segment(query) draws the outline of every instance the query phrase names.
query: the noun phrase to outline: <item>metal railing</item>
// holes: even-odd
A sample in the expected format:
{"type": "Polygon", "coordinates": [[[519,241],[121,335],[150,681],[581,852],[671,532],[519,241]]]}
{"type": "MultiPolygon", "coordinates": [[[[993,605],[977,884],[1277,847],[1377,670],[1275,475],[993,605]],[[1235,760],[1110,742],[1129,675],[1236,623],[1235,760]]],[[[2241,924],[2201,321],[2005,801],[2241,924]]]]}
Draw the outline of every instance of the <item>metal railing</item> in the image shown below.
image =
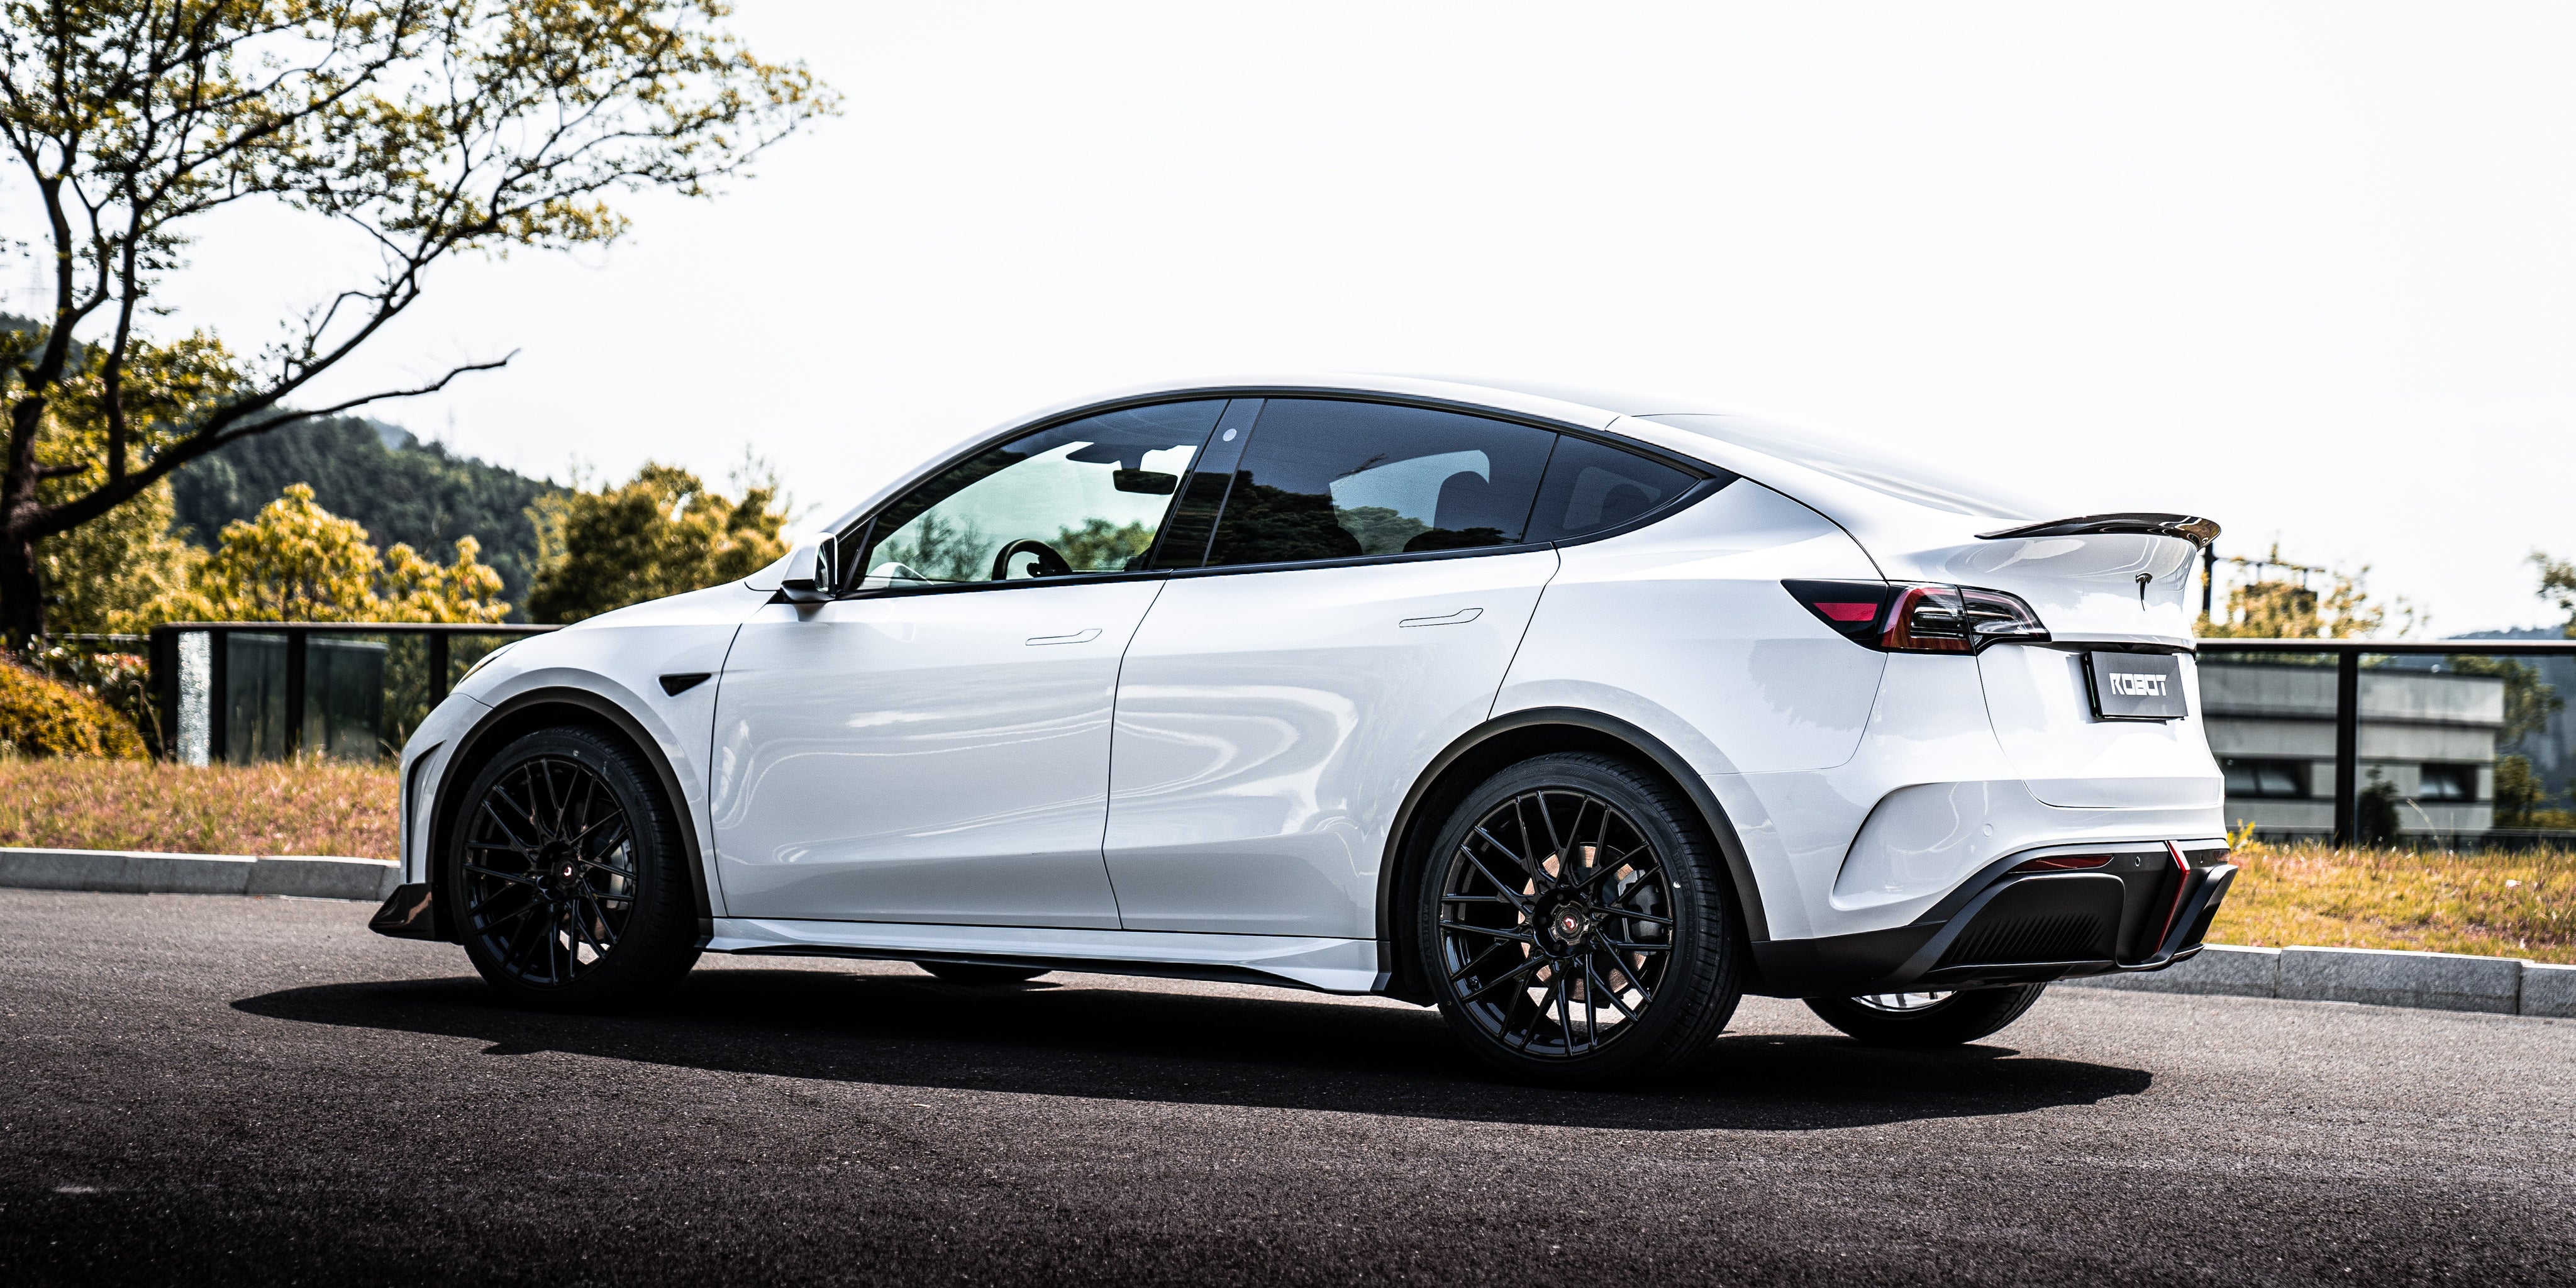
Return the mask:
{"type": "Polygon", "coordinates": [[[2213,638],[2197,641],[2198,655],[2229,654],[2332,658],[2336,672],[2334,710],[2335,736],[2333,810],[2333,841],[2340,845],[2352,844],[2357,837],[2360,806],[2360,683],[2364,657],[2434,656],[2479,657],[2576,657],[2576,641],[2482,640],[2419,641],[2213,638]]]}
{"type": "MultiPolygon", "coordinates": [[[[181,622],[153,627],[149,639],[149,671],[164,756],[192,760],[288,758],[331,748],[311,746],[311,683],[316,644],[376,637],[420,637],[426,649],[419,688],[425,708],[444,700],[458,675],[456,641],[494,641],[545,633],[559,627],[499,624],[181,622]],[[235,637],[251,637],[283,655],[276,701],[269,703],[280,737],[252,745],[248,756],[236,756],[239,684],[235,672],[235,637]],[[191,645],[191,636],[203,641],[200,651],[191,645]]],[[[2498,657],[2576,657],[2576,641],[2484,640],[2419,641],[2213,638],[2197,641],[2198,655],[2330,660],[2335,672],[2333,834],[2337,843],[2350,844],[2357,835],[2362,787],[2360,758],[2361,684],[2365,658],[2417,656],[2498,657]]],[[[405,732],[397,720],[379,723],[378,737],[405,732]]],[[[327,712],[320,723],[326,737],[331,726],[327,712]]],[[[400,747],[395,735],[386,749],[400,747]]]]}
{"type": "MultiPolygon", "coordinates": [[[[417,685],[422,700],[408,705],[424,712],[446,698],[457,676],[457,642],[501,641],[561,629],[551,625],[346,622],[172,622],[151,628],[149,664],[163,755],[193,763],[242,759],[292,759],[300,755],[335,751],[341,724],[327,700],[355,687],[360,706],[376,714],[365,722],[375,755],[399,749],[405,721],[383,719],[386,648],[375,641],[417,638],[423,646],[417,685]],[[312,685],[317,651],[336,661],[353,656],[374,662],[373,697],[367,698],[362,670],[351,683],[329,686],[316,735],[312,685]],[[246,688],[257,735],[246,743],[242,727],[246,688]],[[245,662],[258,664],[263,673],[252,683],[241,673],[245,662]],[[257,643],[256,657],[244,657],[243,643],[257,643]]],[[[473,650],[475,658],[498,645],[473,650]]]]}

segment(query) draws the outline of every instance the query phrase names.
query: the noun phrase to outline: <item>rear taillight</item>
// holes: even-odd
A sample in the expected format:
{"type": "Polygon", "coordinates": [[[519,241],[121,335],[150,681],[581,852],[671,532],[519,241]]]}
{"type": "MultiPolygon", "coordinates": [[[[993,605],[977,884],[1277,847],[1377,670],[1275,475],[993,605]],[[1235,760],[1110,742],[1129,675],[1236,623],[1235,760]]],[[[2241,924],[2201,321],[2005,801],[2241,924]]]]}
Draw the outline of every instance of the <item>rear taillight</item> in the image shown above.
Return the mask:
{"type": "Polygon", "coordinates": [[[1900,652],[1973,653],[1997,641],[2046,641],[2048,633],[2028,604],[2008,592],[1981,588],[1927,584],[1787,580],[1783,587],[1814,615],[1841,634],[1867,647],[1900,652]]]}

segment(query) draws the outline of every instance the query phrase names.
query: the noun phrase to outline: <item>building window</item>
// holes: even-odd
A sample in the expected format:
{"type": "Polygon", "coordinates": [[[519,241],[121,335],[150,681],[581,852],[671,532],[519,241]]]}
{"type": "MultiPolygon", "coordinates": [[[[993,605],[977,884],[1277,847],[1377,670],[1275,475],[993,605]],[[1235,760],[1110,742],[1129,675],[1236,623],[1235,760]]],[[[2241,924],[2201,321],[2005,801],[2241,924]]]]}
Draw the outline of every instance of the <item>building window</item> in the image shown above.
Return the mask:
{"type": "Polygon", "coordinates": [[[2236,798],[2304,798],[2309,796],[2309,764],[2304,761],[2228,757],[2221,760],[2226,795],[2236,798]]]}
{"type": "Polygon", "coordinates": [[[2426,764],[2421,767],[2420,784],[2417,799],[2422,801],[2467,802],[2477,800],[2477,766],[2472,764],[2426,764]]]}

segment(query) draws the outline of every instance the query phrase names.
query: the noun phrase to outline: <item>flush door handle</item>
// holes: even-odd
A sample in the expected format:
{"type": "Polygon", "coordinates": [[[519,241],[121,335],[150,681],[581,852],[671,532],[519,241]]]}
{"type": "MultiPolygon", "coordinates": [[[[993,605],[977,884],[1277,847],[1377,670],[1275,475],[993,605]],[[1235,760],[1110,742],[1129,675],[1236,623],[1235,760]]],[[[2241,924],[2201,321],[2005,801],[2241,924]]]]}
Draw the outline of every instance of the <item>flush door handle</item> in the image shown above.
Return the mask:
{"type": "Polygon", "coordinates": [[[1469,623],[1481,616],[1481,607],[1470,607],[1442,616],[1410,618],[1401,620],[1398,625],[1403,628],[1438,626],[1469,623]]]}
{"type": "Polygon", "coordinates": [[[1102,633],[1101,628],[1089,628],[1078,632],[1067,634],[1033,637],[1028,638],[1024,643],[1028,646],[1064,645],[1088,643],[1098,638],[1102,633]]]}

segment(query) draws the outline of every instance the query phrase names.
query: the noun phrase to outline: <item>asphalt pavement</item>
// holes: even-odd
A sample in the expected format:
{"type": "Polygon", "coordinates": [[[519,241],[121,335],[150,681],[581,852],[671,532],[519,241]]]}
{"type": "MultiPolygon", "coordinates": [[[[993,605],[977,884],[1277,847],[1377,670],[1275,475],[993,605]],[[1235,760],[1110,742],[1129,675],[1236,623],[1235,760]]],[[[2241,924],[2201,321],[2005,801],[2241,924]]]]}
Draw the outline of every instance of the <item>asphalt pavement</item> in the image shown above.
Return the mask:
{"type": "Polygon", "coordinates": [[[946,985],[902,964],[710,958],[665,1008],[608,1018],[536,1015],[496,1005],[454,946],[388,941],[365,932],[366,907],[338,901],[0,891],[0,1283],[886,1283],[2212,1283],[2576,1283],[2576,1021],[2060,988],[1985,1045],[1928,1055],[1871,1050],[1839,1037],[1796,1004],[1754,998],[1691,1075],[1657,1091],[1612,1094],[1539,1091],[1488,1078],[1426,1009],[1252,987],[1064,975],[1002,991],[946,985]]]}

